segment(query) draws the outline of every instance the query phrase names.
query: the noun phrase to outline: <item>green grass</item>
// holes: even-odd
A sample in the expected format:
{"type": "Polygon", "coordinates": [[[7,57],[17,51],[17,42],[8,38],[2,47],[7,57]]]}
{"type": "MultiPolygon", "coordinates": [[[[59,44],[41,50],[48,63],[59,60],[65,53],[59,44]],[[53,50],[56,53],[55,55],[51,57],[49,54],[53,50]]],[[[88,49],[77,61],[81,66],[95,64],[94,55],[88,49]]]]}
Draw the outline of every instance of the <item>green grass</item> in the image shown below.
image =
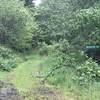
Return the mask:
{"type": "Polygon", "coordinates": [[[0,71],[0,80],[3,80],[6,76],[8,73],[9,72],[0,71]]]}
{"type": "MultiPolygon", "coordinates": [[[[48,73],[45,72],[49,72],[50,68],[52,68],[55,62],[55,59],[51,57],[42,57],[36,54],[34,54],[32,55],[27,57],[27,60],[19,64],[19,66],[15,68],[15,69],[10,72],[6,72],[0,71],[0,79],[3,79],[8,81],[14,84],[18,90],[22,93],[27,92],[31,89],[33,89],[37,87],[38,87],[37,81],[36,77],[32,77],[39,71],[42,71],[44,75],[48,73]]],[[[48,78],[48,81],[49,85],[53,85],[55,89],[56,87],[62,94],[66,96],[66,95],[69,96],[73,97],[76,96],[78,97],[78,100],[100,100],[100,84],[99,82],[89,86],[87,87],[89,88],[85,87],[80,87],[71,80],[72,76],[74,75],[74,71],[70,68],[68,68],[66,74],[65,72],[66,76],[65,78],[63,73],[63,75],[61,74],[60,73],[55,76],[48,78]]],[[[32,100],[28,98],[27,100],[32,100]]],[[[29,97],[32,98],[34,97],[29,97]]]]}
{"type": "MultiPolygon", "coordinates": [[[[75,72],[76,73],[74,69],[73,71],[73,68],[68,67],[66,73],[61,73],[63,72],[59,73],[59,71],[56,75],[52,76],[49,77],[48,80],[49,85],[53,85],[55,89],[56,87],[62,94],[63,95],[72,97],[76,97],[77,99],[78,100],[100,100],[100,82],[99,82],[92,84],[89,85],[85,87],[86,86],[80,86],[72,80],[72,77],[75,76],[75,72]]],[[[49,57],[49,58],[44,61],[44,63],[41,63],[43,64],[41,65],[46,67],[42,67],[42,69],[43,73],[48,72],[49,72],[51,67],[52,69],[55,62],[56,62],[54,58],[49,57]]]]}
{"type": "Polygon", "coordinates": [[[46,57],[42,57],[38,55],[33,55],[26,58],[29,59],[19,64],[19,66],[15,68],[15,69],[10,72],[8,72],[0,71],[0,79],[4,80],[3,79],[8,81],[14,84],[19,91],[23,91],[26,92],[30,89],[35,87],[37,85],[36,82],[36,78],[32,76],[36,75],[39,70],[40,66],[41,68],[41,63],[43,63],[45,61],[46,57]]]}
{"type": "Polygon", "coordinates": [[[12,78],[10,78],[10,82],[14,84],[17,88],[18,90],[23,91],[24,91],[24,92],[29,90],[30,89],[35,87],[36,84],[37,86],[36,82],[36,78],[34,77],[33,76],[37,73],[39,68],[41,64],[44,60],[46,58],[41,57],[37,55],[33,56],[31,56],[29,60],[21,64],[13,71],[8,75],[12,78]]]}

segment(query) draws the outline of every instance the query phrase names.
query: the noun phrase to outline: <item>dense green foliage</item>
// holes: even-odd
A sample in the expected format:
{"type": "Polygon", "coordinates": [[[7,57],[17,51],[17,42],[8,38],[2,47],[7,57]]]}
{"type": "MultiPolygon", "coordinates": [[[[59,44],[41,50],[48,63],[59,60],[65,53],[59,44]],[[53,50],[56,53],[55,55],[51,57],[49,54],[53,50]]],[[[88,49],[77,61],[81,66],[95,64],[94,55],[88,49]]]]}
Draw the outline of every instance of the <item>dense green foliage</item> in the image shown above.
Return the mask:
{"type": "Polygon", "coordinates": [[[99,28],[100,24],[99,21],[100,11],[99,13],[100,9],[98,8],[91,8],[87,9],[83,9],[74,13],[72,18],[69,22],[69,28],[70,26],[69,30],[70,28],[71,37],[69,38],[73,44],[74,46],[74,44],[82,46],[87,45],[85,44],[92,45],[99,44],[100,40],[99,35],[99,30],[100,32],[99,28]]]}
{"type": "MultiPolygon", "coordinates": [[[[44,42],[49,45],[50,45],[51,43],[54,48],[55,46],[56,56],[53,58],[58,59],[58,63],[57,60],[53,66],[52,65],[51,72],[46,77],[50,76],[49,75],[58,72],[56,71],[62,72],[62,77],[64,75],[66,76],[66,74],[63,74],[63,73],[64,70],[66,73],[67,67],[71,66],[70,67],[75,70],[76,76],[75,80],[78,81],[79,84],[87,84],[90,82],[91,84],[94,80],[97,81],[98,81],[99,77],[99,72],[98,74],[99,70],[100,72],[99,65],[85,54],[86,51],[85,48],[86,45],[95,45],[100,43],[99,32],[99,25],[100,27],[99,20],[99,16],[100,18],[99,11],[100,9],[98,5],[99,0],[95,1],[91,1],[89,0],[85,1],[79,0],[72,1],[66,0],[61,0],[63,1],[57,0],[59,1],[54,0],[50,1],[44,0],[42,5],[38,8],[36,19],[40,29],[40,35],[39,33],[40,39],[40,41],[44,42]],[[63,67],[63,71],[61,70],[63,67]],[[57,45],[57,46],[54,45],[58,44],[57,45]]],[[[48,47],[47,49],[45,45],[44,51],[42,50],[43,53],[48,51],[48,47]]],[[[64,79],[61,81],[65,81],[64,79]]]]}
{"type": "MultiPolygon", "coordinates": [[[[16,73],[14,81],[11,81],[19,87],[23,84],[23,88],[30,88],[29,83],[33,85],[32,81],[30,76],[34,68],[40,66],[34,71],[38,71],[43,74],[42,78],[42,82],[48,82],[50,85],[66,88],[76,87],[80,88],[86,87],[88,88],[96,85],[94,84],[100,84],[100,49],[85,49],[86,45],[100,45],[100,0],[43,0],[41,5],[39,7],[31,6],[27,6],[31,4],[27,2],[31,0],[0,0],[0,71],[11,71],[11,69],[17,67],[18,61],[20,61],[18,56],[19,52],[24,56],[25,60],[30,60],[21,65],[21,67],[14,71],[16,73]],[[34,57],[32,52],[30,52],[34,50],[35,53],[38,53],[38,60],[34,57]],[[28,58],[25,54],[27,50],[32,56],[28,58]],[[21,78],[25,79],[25,85],[21,78]],[[35,66],[33,60],[37,61],[36,62],[35,66]],[[26,2],[26,7],[24,4],[26,2]]],[[[81,99],[84,100],[93,100],[89,98],[90,99],[81,99]]],[[[98,91],[96,86],[95,90],[98,91]]],[[[96,97],[99,98],[99,96],[96,97]]]]}
{"type": "Polygon", "coordinates": [[[32,37],[35,31],[36,31],[36,26],[37,28],[35,21],[34,23],[34,18],[31,14],[29,10],[30,9],[25,8],[23,2],[21,2],[18,0],[8,0],[10,1],[4,0],[0,0],[0,44],[3,46],[0,46],[0,69],[3,70],[9,71],[13,68],[17,66],[17,64],[20,60],[16,53],[19,53],[18,52],[18,51],[22,51],[26,49],[27,51],[30,47],[31,49],[32,42],[31,44],[32,38],[32,37]],[[13,50],[9,49],[12,48],[13,50]],[[15,51],[17,50],[17,52],[15,51]]]}
{"type": "Polygon", "coordinates": [[[20,2],[17,1],[19,0],[1,0],[0,3],[0,43],[9,45],[11,47],[17,49],[29,48],[30,47],[30,43],[32,38],[32,32],[34,32],[35,26],[35,22],[34,24],[33,19],[30,14],[28,10],[24,8],[22,3],[20,2]]]}
{"type": "Polygon", "coordinates": [[[58,0],[57,2],[54,0],[49,1],[45,0],[44,1],[44,3],[38,8],[37,12],[38,14],[37,13],[36,19],[40,29],[39,28],[40,32],[40,37],[41,41],[45,41],[48,44],[52,44],[52,41],[59,41],[61,39],[65,38],[65,35],[67,31],[67,26],[68,24],[66,20],[67,20],[68,14],[71,12],[68,12],[69,8],[68,9],[68,4],[67,2],[63,0],[63,1],[58,0]]]}
{"type": "Polygon", "coordinates": [[[19,57],[15,54],[14,53],[11,49],[6,47],[0,46],[0,70],[10,71],[11,69],[17,66],[18,61],[20,61],[19,57]]]}
{"type": "Polygon", "coordinates": [[[38,10],[38,14],[36,17],[37,22],[39,25],[41,33],[40,34],[41,41],[45,41],[47,44],[51,44],[53,40],[58,42],[60,40],[66,39],[74,46],[75,46],[80,49],[84,47],[87,44],[99,44],[100,41],[99,36],[99,10],[100,10],[98,6],[95,5],[99,2],[99,0],[90,2],[89,0],[85,1],[78,0],[72,1],[67,0],[57,1],[57,2],[54,0],[50,1],[44,0],[44,2],[38,10]],[[94,8],[93,6],[94,4],[94,8]]]}

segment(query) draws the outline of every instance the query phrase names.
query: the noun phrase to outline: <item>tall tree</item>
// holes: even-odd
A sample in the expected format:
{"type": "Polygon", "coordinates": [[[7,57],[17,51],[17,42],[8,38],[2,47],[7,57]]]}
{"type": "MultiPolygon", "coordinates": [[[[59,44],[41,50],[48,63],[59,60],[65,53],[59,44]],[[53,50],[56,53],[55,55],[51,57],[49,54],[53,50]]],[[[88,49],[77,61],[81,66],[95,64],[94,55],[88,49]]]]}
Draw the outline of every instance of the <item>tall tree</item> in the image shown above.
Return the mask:
{"type": "Polygon", "coordinates": [[[31,15],[28,10],[24,8],[23,4],[17,0],[0,0],[0,38],[3,38],[0,41],[0,43],[3,43],[9,45],[9,46],[17,49],[28,48],[30,45],[29,41],[30,42],[32,38],[32,33],[34,33],[35,27],[35,22],[34,22],[32,17],[31,16],[31,15]]]}

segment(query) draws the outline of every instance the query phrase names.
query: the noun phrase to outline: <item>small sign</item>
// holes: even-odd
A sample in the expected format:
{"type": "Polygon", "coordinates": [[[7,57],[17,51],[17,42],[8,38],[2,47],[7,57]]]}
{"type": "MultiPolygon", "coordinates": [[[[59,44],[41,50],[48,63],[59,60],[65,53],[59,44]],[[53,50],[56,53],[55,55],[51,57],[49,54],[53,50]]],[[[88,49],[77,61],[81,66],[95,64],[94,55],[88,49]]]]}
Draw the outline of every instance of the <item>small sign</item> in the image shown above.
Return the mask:
{"type": "Polygon", "coordinates": [[[99,49],[100,47],[100,45],[88,45],[87,44],[86,49],[99,49]]]}

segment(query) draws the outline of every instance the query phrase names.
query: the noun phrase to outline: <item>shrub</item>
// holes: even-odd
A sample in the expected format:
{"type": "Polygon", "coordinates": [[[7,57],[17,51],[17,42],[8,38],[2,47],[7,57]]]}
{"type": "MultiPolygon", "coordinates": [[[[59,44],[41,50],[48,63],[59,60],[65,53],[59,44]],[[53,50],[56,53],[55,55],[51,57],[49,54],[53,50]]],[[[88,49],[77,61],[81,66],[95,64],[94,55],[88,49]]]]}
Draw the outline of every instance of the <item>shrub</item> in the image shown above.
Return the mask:
{"type": "Polygon", "coordinates": [[[18,56],[14,54],[12,50],[6,47],[0,46],[0,69],[2,70],[9,71],[13,68],[17,66],[17,61],[19,60],[18,56]]]}
{"type": "Polygon", "coordinates": [[[87,60],[83,63],[78,66],[77,67],[76,71],[77,69],[76,73],[77,71],[77,75],[76,79],[80,85],[86,84],[85,85],[93,82],[94,81],[98,81],[100,78],[100,69],[99,65],[95,62],[92,61],[92,59],[89,59],[87,60]]]}
{"type": "MultiPolygon", "coordinates": [[[[56,60],[53,65],[50,69],[49,73],[47,74],[45,79],[46,79],[53,75],[52,79],[54,80],[52,81],[57,81],[56,83],[58,84],[63,83],[65,82],[65,84],[67,80],[63,79],[60,78],[64,78],[67,77],[68,73],[67,75],[68,71],[72,70],[74,74],[73,75],[71,78],[71,80],[72,80],[77,83],[79,84],[77,85],[87,85],[91,83],[93,83],[100,80],[100,69],[99,65],[90,58],[89,58],[85,55],[83,51],[82,51],[67,53],[60,51],[62,52],[60,52],[55,55],[53,55],[53,58],[56,59],[56,60]],[[59,76],[60,74],[61,76],[61,77],[59,76]]],[[[54,83],[56,82],[54,82],[52,82],[54,83]]]]}
{"type": "Polygon", "coordinates": [[[54,53],[56,48],[57,48],[57,44],[49,45],[48,45],[44,43],[42,43],[42,45],[40,47],[39,54],[42,55],[50,55],[54,53]]]}

